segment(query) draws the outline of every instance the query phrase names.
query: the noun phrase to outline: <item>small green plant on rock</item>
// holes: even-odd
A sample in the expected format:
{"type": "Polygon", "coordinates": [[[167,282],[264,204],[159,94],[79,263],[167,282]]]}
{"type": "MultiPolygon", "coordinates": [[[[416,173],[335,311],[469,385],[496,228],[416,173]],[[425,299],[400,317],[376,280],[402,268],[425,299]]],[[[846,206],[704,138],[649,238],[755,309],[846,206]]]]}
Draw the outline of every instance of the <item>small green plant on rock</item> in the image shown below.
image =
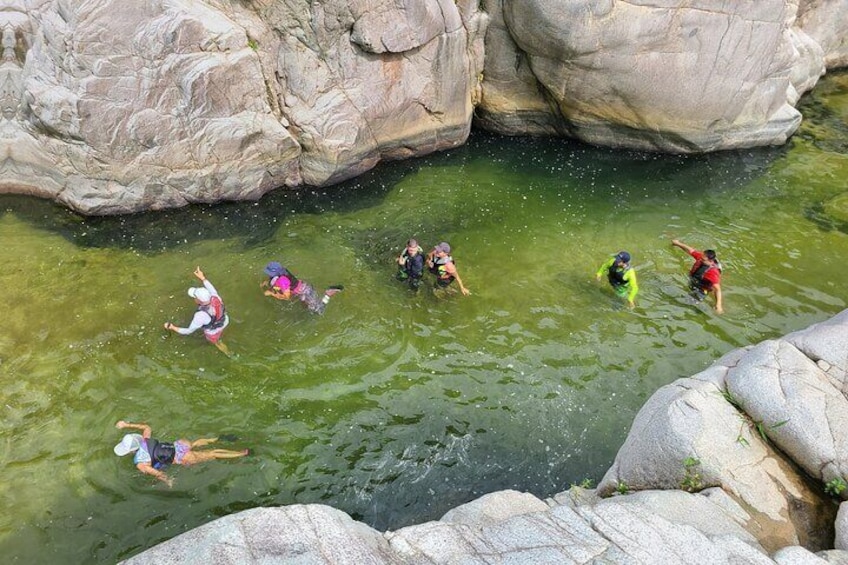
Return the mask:
{"type": "Polygon", "coordinates": [[[765,443],[771,442],[767,435],[768,431],[774,430],[786,424],[790,420],[784,420],[771,425],[766,424],[761,420],[755,421],[751,416],[746,413],[742,404],[732,393],[726,386],[721,392],[722,397],[738,411],[742,422],[736,442],[747,448],[750,444],[748,440],[744,437],[743,432],[746,424],[760,436],[765,443]]]}
{"type": "Polygon", "coordinates": [[[680,484],[681,489],[691,493],[702,489],[703,487],[702,479],[700,473],[695,469],[701,464],[699,459],[692,457],[688,457],[683,461],[684,471],[684,476],[680,484]]]}
{"type": "Polygon", "coordinates": [[[593,483],[592,479],[585,478],[579,483],[571,483],[571,488],[589,489],[593,488],[593,483]]]}
{"type": "Polygon", "coordinates": [[[846,483],[840,476],[829,481],[825,485],[825,493],[832,497],[836,498],[840,497],[842,493],[846,488],[846,483]]]}
{"type": "Polygon", "coordinates": [[[616,487],[616,491],[619,495],[623,495],[627,494],[631,491],[625,481],[618,481],[616,487]]]}
{"type": "Polygon", "coordinates": [[[258,48],[258,42],[254,39],[253,38],[249,38],[247,42],[248,47],[253,50],[256,51],[258,48]]]}
{"type": "Polygon", "coordinates": [[[571,493],[575,500],[579,500],[581,498],[581,494],[583,490],[593,489],[593,482],[590,478],[585,478],[579,483],[571,483],[570,489],[571,493]]]}
{"type": "Polygon", "coordinates": [[[721,392],[722,397],[730,404],[739,411],[744,413],[744,409],[741,403],[732,393],[726,386],[721,392]]]}

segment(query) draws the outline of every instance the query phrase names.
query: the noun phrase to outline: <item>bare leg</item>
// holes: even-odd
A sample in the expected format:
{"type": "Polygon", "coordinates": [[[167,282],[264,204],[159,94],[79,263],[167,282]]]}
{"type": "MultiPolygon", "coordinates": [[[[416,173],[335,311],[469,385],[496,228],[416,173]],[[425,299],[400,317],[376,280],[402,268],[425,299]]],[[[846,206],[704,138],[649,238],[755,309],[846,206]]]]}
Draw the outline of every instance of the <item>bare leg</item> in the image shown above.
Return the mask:
{"type": "Polygon", "coordinates": [[[182,465],[191,465],[205,462],[217,459],[228,459],[242,457],[248,455],[248,450],[238,451],[219,449],[213,449],[215,450],[201,451],[191,451],[185,454],[182,460],[182,465]]]}
{"type": "Polygon", "coordinates": [[[215,442],[219,439],[216,437],[213,438],[202,438],[189,443],[192,448],[205,446],[215,442]]]}
{"type": "Polygon", "coordinates": [[[248,455],[249,451],[246,449],[239,451],[220,449],[214,449],[207,453],[212,453],[215,459],[226,459],[242,457],[248,455]]]}
{"type": "Polygon", "coordinates": [[[218,350],[225,354],[227,357],[231,357],[231,353],[229,349],[226,345],[226,344],[221,341],[219,341],[214,343],[214,344],[218,350]]]}

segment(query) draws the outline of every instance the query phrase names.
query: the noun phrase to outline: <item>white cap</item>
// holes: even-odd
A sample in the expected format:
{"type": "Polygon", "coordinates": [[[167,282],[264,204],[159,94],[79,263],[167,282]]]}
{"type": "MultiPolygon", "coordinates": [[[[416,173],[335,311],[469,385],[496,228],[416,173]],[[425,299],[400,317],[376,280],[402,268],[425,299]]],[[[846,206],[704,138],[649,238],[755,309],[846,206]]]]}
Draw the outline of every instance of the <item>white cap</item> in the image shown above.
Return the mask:
{"type": "Polygon", "coordinates": [[[136,450],[140,447],[143,439],[142,435],[136,433],[132,434],[127,434],[123,437],[122,441],[115,446],[113,450],[116,455],[123,456],[136,450]]]}
{"type": "Polygon", "coordinates": [[[200,287],[193,287],[188,289],[188,295],[191,297],[196,299],[205,304],[211,301],[211,294],[206,288],[200,287]]]}

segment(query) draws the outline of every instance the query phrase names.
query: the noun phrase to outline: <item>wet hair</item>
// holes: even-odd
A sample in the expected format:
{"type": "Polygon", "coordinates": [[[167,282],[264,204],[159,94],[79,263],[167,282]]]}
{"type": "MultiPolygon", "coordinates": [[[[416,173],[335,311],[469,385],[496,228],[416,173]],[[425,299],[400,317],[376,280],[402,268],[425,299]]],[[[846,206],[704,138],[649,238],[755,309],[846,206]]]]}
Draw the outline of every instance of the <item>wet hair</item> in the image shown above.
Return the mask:
{"type": "Polygon", "coordinates": [[[704,256],[711,261],[716,261],[717,259],[716,253],[713,249],[708,249],[704,251],[704,256]]]}

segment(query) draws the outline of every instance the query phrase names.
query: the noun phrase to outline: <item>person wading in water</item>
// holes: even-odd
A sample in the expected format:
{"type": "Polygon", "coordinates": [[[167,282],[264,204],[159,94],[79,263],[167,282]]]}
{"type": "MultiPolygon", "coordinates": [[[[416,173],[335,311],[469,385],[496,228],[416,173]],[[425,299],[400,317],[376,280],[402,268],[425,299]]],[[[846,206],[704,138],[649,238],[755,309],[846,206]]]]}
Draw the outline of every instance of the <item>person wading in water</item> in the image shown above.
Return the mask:
{"type": "Polygon", "coordinates": [[[694,258],[695,262],[689,272],[689,286],[692,296],[699,301],[703,300],[707,295],[712,294],[715,298],[715,310],[717,314],[723,314],[723,306],[721,280],[722,267],[714,250],[709,249],[701,252],[674,238],[671,243],[674,247],[681,248],[694,258]]]}

